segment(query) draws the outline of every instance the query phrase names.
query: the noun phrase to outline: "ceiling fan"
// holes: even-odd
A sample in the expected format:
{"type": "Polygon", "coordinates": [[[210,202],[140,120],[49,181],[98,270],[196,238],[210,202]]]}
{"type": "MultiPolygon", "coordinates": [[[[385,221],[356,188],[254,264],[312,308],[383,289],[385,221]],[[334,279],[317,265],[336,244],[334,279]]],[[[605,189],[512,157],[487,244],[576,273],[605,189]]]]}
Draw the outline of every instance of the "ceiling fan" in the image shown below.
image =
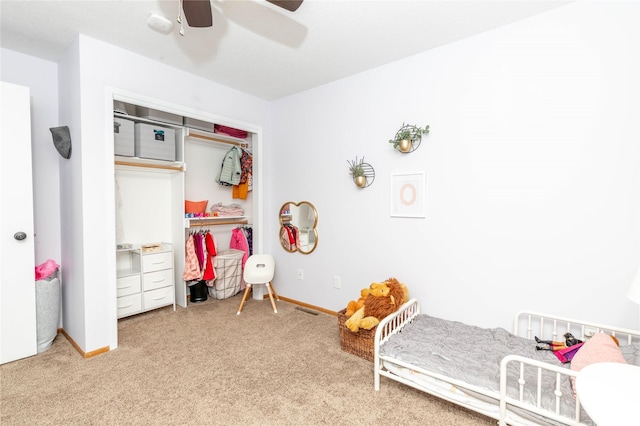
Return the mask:
{"type": "MultiPolygon", "coordinates": [[[[212,13],[210,0],[181,0],[183,12],[189,26],[194,27],[211,27],[213,23],[212,13]]],[[[266,0],[266,1],[291,12],[295,12],[299,8],[303,1],[304,0],[266,0]]],[[[181,17],[179,12],[178,18],[178,22],[181,23],[181,17]]],[[[184,35],[182,29],[179,34],[184,35]]]]}

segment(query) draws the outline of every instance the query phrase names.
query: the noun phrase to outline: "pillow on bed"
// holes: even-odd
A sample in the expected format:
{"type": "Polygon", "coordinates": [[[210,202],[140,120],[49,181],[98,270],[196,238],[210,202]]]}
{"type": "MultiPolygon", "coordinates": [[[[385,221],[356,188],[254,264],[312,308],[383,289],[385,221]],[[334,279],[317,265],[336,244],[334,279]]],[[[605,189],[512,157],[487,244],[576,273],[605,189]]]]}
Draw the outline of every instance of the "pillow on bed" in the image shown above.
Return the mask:
{"type": "Polygon", "coordinates": [[[191,214],[190,213],[196,214],[199,213],[205,213],[208,201],[209,200],[199,201],[193,201],[185,200],[185,213],[191,214]]]}
{"type": "MultiPolygon", "coordinates": [[[[572,359],[570,368],[574,371],[579,371],[588,365],[600,362],[610,362],[627,363],[620,349],[614,340],[610,335],[603,333],[597,333],[585,342],[572,359]]],[[[572,376],[571,381],[574,396],[575,398],[575,378],[572,376]]]]}

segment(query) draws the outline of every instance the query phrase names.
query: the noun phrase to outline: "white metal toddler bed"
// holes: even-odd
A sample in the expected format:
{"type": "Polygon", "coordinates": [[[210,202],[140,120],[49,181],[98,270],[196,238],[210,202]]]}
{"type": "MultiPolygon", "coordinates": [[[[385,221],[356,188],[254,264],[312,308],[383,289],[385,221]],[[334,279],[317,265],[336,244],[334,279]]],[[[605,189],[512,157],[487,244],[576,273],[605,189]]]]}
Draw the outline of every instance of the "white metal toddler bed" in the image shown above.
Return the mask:
{"type": "Polygon", "coordinates": [[[485,329],[421,314],[418,302],[413,299],[403,305],[400,310],[382,320],[376,330],[374,346],[374,388],[379,391],[381,375],[498,420],[500,425],[532,425],[547,424],[588,425],[593,424],[574,395],[571,382],[578,374],[556,358],[551,351],[536,351],[535,335],[544,340],[562,341],[564,333],[569,332],[582,341],[589,335],[601,332],[615,336],[619,341],[621,353],[629,363],[640,365],[640,331],[626,329],[529,312],[521,312],[515,317],[513,334],[501,329],[485,329]]]}

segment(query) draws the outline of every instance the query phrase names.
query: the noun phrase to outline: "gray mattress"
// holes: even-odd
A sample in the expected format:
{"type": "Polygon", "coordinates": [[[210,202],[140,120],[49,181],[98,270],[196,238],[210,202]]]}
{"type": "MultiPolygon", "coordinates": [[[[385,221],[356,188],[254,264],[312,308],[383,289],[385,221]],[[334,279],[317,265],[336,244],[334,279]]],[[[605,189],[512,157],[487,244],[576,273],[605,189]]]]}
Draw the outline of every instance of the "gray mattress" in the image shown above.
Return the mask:
{"type": "MultiPolygon", "coordinates": [[[[495,393],[499,393],[500,377],[500,362],[506,355],[519,355],[558,366],[564,366],[550,351],[537,351],[535,341],[516,336],[501,328],[487,329],[420,314],[399,333],[392,336],[380,347],[380,355],[390,357],[433,372],[471,384],[495,393]]],[[[557,375],[543,370],[543,407],[551,410],[554,405],[553,391],[557,375]]],[[[534,401],[537,378],[537,370],[529,367],[525,372],[525,380],[533,386],[525,391],[525,400],[534,401]]],[[[640,361],[640,347],[636,346],[622,348],[627,361],[636,364],[640,361]]],[[[561,411],[565,415],[570,415],[575,408],[573,398],[569,399],[561,411]]],[[[563,378],[561,384],[563,394],[570,395],[572,391],[568,378],[563,378]]],[[[516,387],[508,389],[509,396],[517,397],[516,387]]],[[[512,377],[518,377],[515,368],[507,373],[512,377]]],[[[570,364],[565,364],[566,369],[570,364]]]]}
{"type": "Polygon", "coordinates": [[[402,333],[392,336],[382,347],[380,353],[409,363],[413,365],[473,384],[492,391],[498,391],[500,362],[507,355],[519,355],[545,362],[562,365],[550,351],[537,351],[535,341],[516,336],[501,328],[487,329],[421,314],[403,329],[402,333]]]}

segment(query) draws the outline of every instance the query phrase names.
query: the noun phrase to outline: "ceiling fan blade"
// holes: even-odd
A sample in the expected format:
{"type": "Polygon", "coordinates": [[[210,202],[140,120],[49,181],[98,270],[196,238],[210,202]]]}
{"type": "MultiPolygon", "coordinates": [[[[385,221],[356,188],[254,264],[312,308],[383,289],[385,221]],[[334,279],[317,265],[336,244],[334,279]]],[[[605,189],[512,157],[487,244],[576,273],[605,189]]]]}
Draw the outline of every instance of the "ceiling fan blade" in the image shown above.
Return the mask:
{"type": "Polygon", "coordinates": [[[189,26],[194,27],[211,27],[213,23],[212,12],[210,0],[182,0],[183,4],[183,9],[185,17],[189,26]]]}
{"type": "Polygon", "coordinates": [[[295,12],[300,6],[303,2],[303,0],[266,0],[269,2],[275,5],[285,9],[291,12],[295,12]]]}

